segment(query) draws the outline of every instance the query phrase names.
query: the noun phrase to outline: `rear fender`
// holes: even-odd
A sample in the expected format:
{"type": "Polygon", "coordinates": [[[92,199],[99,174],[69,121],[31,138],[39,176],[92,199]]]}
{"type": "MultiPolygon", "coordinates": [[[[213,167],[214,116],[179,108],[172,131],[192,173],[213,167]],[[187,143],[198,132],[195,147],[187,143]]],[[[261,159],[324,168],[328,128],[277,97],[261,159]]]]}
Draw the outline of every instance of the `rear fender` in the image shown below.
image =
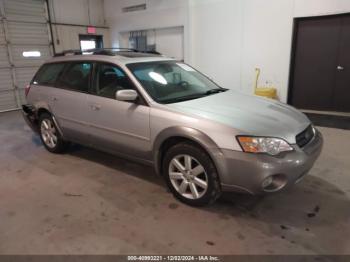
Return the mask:
{"type": "Polygon", "coordinates": [[[50,114],[53,120],[55,125],[56,125],[57,129],[63,139],[64,137],[64,133],[63,135],[62,129],[56,117],[48,104],[43,102],[37,102],[34,107],[36,108],[36,118],[39,119],[40,113],[42,113],[44,111],[50,114]]]}

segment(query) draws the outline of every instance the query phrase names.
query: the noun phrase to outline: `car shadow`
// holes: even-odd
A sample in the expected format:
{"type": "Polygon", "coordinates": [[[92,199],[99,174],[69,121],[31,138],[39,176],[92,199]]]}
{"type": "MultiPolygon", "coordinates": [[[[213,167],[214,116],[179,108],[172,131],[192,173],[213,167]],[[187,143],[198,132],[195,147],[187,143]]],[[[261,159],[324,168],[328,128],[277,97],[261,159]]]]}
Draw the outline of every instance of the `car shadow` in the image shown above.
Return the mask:
{"type": "MultiPolygon", "coordinates": [[[[319,254],[330,252],[336,250],[340,253],[347,248],[345,243],[339,243],[336,248],[330,249],[332,242],[337,242],[342,236],[345,240],[350,234],[349,222],[350,218],[350,201],[348,195],[336,186],[321,178],[324,172],[332,172],[328,170],[317,169],[313,172],[320,172],[316,175],[312,173],[305,177],[303,181],[287,190],[274,194],[262,196],[254,196],[232,193],[224,193],[216,203],[210,206],[200,208],[200,212],[208,212],[213,213],[222,221],[229,223],[233,220],[238,221],[245,229],[261,231],[265,236],[279,237],[284,241],[288,241],[292,244],[300,244],[306,249],[319,254]],[[311,242],[316,237],[317,241],[311,242]]],[[[149,182],[166,187],[164,180],[154,172],[153,167],[147,166],[129,161],[79,145],[73,145],[68,152],[70,155],[100,164],[130,176],[136,177],[149,182]]]]}
{"type": "Polygon", "coordinates": [[[323,216],[319,223],[340,222],[338,221],[350,218],[350,201],[346,193],[341,190],[334,185],[316,176],[309,174],[298,184],[282,192],[263,196],[254,196],[231,193],[224,193],[216,205],[211,206],[205,209],[211,212],[215,212],[233,216],[246,215],[254,219],[264,220],[269,223],[283,223],[293,227],[298,227],[305,225],[305,221],[315,219],[322,214],[327,214],[328,217],[323,216]]]}
{"type": "MultiPolygon", "coordinates": [[[[330,177],[333,171],[328,168],[315,167],[300,183],[283,192],[264,196],[254,196],[230,193],[226,193],[213,205],[200,208],[198,212],[214,214],[214,221],[219,220],[226,225],[241,225],[235,230],[242,231],[238,235],[239,239],[249,238],[249,232],[256,231],[261,232],[263,236],[272,239],[278,238],[282,241],[288,241],[290,245],[297,244],[315,254],[343,254],[350,251],[349,241],[350,229],[350,208],[349,192],[345,192],[337,185],[328,181],[322,177],[330,177]]],[[[72,145],[66,154],[85,160],[90,161],[123,173],[166,188],[164,180],[154,172],[153,167],[143,165],[79,145],[72,145]]],[[[34,161],[30,156],[34,146],[27,147],[22,145],[11,148],[13,155],[23,160],[34,161]]],[[[43,147],[39,137],[33,134],[29,142],[27,135],[32,131],[25,129],[25,133],[18,133],[16,138],[27,142],[36,147],[43,147]]],[[[53,173],[63,173],[56,170],[58,165],[54,165],[49,171],[53,173]]],[[[12,124],[10,130],[18,125],[12,124]]],[[[22,130],[15,127],[13,130],[22,130]]],[[[37,161],[37,166],[41,161],[37,161]]],[[[178,208],[181,204],[176,204],[178,208]]]]}
{"type": "Polygon", "coordinates": [[[106,153],[90,148],[77,144],[71,144],[67,153],[73,156],[81,158],[89,161],[94,162],[123,173],[127,175],[142,179],[155,184],[165,186],[165,183],[161,177],[156,174],[154,168],[151,166],[140,164],[136,162],[124,159],[114,155],[106,153]]]}
{"type": "Polygon", "coordinates": [[[226,193],[213,205],[205,208],[206,211],[218,214],[219,219],[228,220],[232,219],[238,221],[243,227],[258,231],[266,236],[279,238],[283,241],[287,241],[291,245],[298,245],[303,247],[313,253],[320,254],[344,254],[348,252],[350,247],[347,241],[338,241],[342,239],[347,239],[350,233],[350,201],[348,195],[337,187],[321,178],[317,177],[311,173],[307,176],[298,184],[288,190],[279,193],[263,196],[254,196],[226,193]]]}
{"type": "MultiPolygon", "coordinates": [[[[294,226],[299,226],[303,222],[293,218],[292,214],[298,214],[303,218],[309,219],[317,216],[325,206],[338,214],[331,214],[332,220],[339,214],[346,214],[350,218],[350,201],[345,192],[344,192],[334,185],[316,176],[311,173],[307,176],[298,184],[283,192],[262,196],[255,196],[233,193],[224,193],[218,201],[214,205],[204,208],[208,211],[226,215],[237,216],[244,214],[248,215],[253,218],[265,220],[272,223],[284,222],[294,226]]],[[[128,175],[142,179],[155,184],[165,186],[163,178],[155,173],[153,167],[126,160],[107,153],[102,152],[83,146],[74,144],[69,149],[68,154],[90,161],[95,162],[128,175]]]]}

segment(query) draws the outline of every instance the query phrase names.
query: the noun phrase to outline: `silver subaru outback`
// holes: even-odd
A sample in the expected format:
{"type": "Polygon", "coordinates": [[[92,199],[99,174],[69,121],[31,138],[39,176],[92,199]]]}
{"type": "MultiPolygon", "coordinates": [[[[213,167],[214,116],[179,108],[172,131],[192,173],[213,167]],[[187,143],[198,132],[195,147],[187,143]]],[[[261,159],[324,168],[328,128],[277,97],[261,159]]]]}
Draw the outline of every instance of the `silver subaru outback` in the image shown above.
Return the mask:
{"type": "Polygon", "coordinates": [[[175,197],[189,205],[201,206],[214,202],[222,192],[229,191],[253,194],[271,193],[280,191],[299,182],[309,171],[320,154],[323,143],[322,135],[304,114],[289,106],[276,101],[247,95],[221,87],[187,64],[158,55],[125,50],[93,50],[89,54],[65,53],[50,60],[41,67],[26,90],[27,104],[23,106],[23,114],[28,124],[38,133],[46,149],[53,153],[62,153],[70,142],[78,143],[136,161],[155,166],[157,173],[163,176],[175,197]]]}

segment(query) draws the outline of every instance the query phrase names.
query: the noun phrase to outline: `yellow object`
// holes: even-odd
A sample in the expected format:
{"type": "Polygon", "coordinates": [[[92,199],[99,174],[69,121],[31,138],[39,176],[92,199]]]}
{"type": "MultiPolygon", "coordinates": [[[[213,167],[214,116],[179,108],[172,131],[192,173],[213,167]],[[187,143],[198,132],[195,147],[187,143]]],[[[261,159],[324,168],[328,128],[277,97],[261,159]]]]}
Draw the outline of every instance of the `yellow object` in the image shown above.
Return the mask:
{"type": "Polygon", "coordinates": [[[255,95],[256,95],[269,98],[274,99],[278,98],[277,97],[277,93],[275,88],[259,88],[255,89],[255,95]]]}
{"type": "Polygon", "coordinates": [[[258,84],[260,73],[261,70],[258,68],[256,68],[256,72],[255,89],[255,95],[256,95],[273,99],[276,99],[277,97],[277,92],[276,88],[272,87],[258,87],[258,84]]]}

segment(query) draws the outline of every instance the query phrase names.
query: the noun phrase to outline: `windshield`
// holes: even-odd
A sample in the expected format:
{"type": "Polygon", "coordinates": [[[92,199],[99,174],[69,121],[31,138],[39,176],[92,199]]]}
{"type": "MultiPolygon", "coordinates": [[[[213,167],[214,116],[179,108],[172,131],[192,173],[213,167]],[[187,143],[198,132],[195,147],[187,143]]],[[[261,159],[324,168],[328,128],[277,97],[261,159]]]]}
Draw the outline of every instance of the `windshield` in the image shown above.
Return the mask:
{"type": "Polygon", "coordinates": [[[228,90],[221,88],[205,76],[186,64],[174,61],[159,61],[155,62],[135,63],[126,65],[148,93],[156,102],[165,104],[169,103],[173,103],[195,99],[225,91],[228,90]]]}

